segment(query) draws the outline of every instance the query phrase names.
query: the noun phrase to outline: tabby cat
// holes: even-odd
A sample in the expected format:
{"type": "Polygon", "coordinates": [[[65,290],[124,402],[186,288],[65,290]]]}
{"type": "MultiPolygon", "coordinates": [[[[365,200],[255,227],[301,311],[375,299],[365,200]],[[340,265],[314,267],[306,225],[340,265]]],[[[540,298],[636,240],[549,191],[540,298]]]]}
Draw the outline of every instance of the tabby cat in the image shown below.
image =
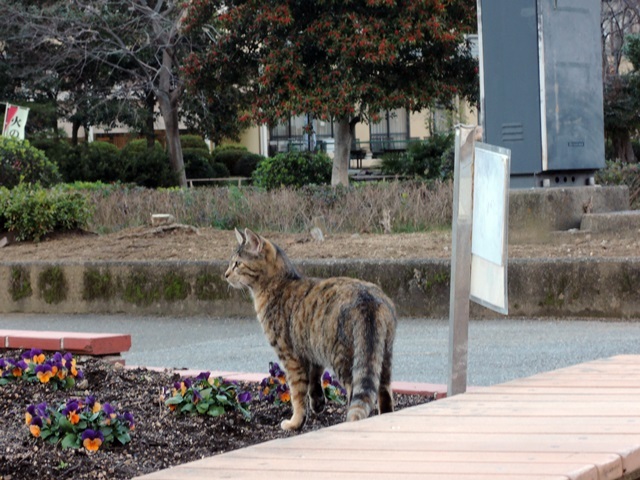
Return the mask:
{"type": "Polygon", "coordinates": [[[316,413],[323,411],[325,399],[320,379],[326,367],[332,368],[347,392],[348,405],[347,421],[355,421],[368,417],[378,399],[379,413],[393,412],[393,398],[391,389],[392,351],[397,320],[394,305],[377,285],[354,279],[342,277],[323,279],[304,277],[298,273],[285,254],[278,246],[248,229],[243,233],[235,229],[239,245],[224,276],[232,287],[250,289],[259,322],[284,368],[290,389],[293,412],[291,419],[282,421],[281,426],[283,430],[298,430],[305,423],[307,396],[312,410],[316,413]]]}

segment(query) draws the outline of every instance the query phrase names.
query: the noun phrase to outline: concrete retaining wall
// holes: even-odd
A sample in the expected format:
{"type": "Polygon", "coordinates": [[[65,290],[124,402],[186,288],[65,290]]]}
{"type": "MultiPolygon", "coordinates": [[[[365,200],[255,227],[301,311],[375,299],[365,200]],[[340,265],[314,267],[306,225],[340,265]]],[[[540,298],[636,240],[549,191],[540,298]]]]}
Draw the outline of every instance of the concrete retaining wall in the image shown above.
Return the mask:
{"type": "MultiPolygon", "coordinates": [[[[223,278],[226,262],[118,262],[56,263],[42,262],[0,263],[0,313],[16,312],[33,313],[123,313],[173,315],[253,316],[253,308],[249,294],[229,289],[223,278]]],[[[509,308],[511,316],[585,316],[611,318],[640,318],[640,258],[623,259],[545,260],[512,260],[509,264],[509,308]]],[[[308,261],[297,264],[305,274],[323,277],[345,275],[378,283],[395,300],[400,316],[444,318],[448,316],[450,267],[449,261],[432,260],[382,261],[358,260],[308,261]]],[[[494,313],[472,303],[471,317],[496,317],[494,313]]]]}
{"type": "Polygon", "coordinates": [[[565,230],[576,228],[580,228],[583,213],[606,213],[627,210],[629,206],[629,194],[627,186],[587,186],[583,187],[518,189],[509,190],[509,230],[532,230],[536,231],[565,230]]]}

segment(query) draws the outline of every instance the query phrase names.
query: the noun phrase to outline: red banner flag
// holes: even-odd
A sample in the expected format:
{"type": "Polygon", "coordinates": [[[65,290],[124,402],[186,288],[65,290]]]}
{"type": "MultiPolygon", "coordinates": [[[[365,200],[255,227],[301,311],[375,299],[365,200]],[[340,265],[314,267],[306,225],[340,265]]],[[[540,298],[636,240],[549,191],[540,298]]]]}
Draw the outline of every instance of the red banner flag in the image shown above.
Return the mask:
{"type": "Polygon", "coordinates": [[[24,133],[29,109],[27,108],[7,104],[2,132],[3,136],[24,139],[24,133]]]}

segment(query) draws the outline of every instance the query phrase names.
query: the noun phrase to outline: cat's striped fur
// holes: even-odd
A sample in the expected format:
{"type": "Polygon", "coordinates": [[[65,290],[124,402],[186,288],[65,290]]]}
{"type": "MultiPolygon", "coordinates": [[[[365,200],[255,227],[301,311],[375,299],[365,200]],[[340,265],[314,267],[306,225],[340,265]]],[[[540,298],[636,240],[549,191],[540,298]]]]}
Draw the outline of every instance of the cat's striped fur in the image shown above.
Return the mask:
{"type": "Polygon", "coordinates": [[[228,282],[235,288],[248,288],[252,295],[257,316],[270,343],[274,348],[285,371],[290,390],[293,410],[292,418],[281,423],[282,429],[289,430],[302,428],[306,417],[307,396],[313,412],[319,413],[324,407],[324,397],[321,382],[321,377],[325,367],[331,368],[347,391],[348,403],[347,422],[366,418],[375,407],[377,398],[379,413],[393,411],[393,398],[391,389],[392,351],[397,320],[393,303],[377,285],[354,279],[342,277],[323,279],[305,277],[299,274],[281,249],[270,241],[246,229],[244,234],[236,229],[236,235],[239,245],[225,274],[228,282]]]}

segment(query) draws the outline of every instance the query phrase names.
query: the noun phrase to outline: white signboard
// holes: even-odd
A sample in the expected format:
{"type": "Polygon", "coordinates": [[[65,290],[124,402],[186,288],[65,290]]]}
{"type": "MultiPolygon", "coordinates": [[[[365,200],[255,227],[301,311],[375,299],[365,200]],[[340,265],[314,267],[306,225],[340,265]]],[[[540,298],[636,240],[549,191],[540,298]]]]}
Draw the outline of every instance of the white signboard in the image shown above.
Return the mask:
{"type": "Polygon", "coordinates": [[[472,300],[488,308],[504,314],[508,314],[507,274],[508,197],[510,168],[510,150],[477,142],[475,146],[471,259],[471,272],[470,295],[472,300]]]}

